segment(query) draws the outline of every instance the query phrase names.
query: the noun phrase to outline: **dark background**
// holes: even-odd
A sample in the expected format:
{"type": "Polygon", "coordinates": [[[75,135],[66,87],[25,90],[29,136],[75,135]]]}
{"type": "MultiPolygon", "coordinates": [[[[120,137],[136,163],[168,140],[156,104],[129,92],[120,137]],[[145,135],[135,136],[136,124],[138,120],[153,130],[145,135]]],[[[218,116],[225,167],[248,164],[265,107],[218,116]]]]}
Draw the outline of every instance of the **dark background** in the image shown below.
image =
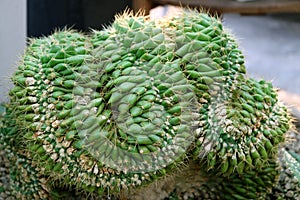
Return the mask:
{"type": "Polygon", "coordinates": [[[54,30],[61,29],[67,27],[82,31],[89,31],[90,28],[97,29],[102,29],[103,26],[108,25],[112,22],[116,13],[120,13],[126,8],[131,8],[132,6],[131,0],[27,0],[27,37],[37,37],[52,34],[54,30]]]}

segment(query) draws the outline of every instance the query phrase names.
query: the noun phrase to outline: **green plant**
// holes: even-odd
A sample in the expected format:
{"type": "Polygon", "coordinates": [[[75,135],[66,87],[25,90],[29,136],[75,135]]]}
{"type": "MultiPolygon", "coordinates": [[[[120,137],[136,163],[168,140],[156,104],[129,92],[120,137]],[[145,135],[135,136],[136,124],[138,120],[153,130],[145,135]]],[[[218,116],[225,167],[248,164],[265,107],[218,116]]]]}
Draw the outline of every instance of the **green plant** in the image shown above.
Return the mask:
{"type": "MultiPolygon", "coordinates": [[[[0,137],[3,144],[10,156],[12,165],[17,166],[11,170],[12,182],[11,186],[13,195],[18,198],[60,198],[60,189],[76,190],[79,195],[95,195],[132,196],[141,188],[152,188],[153,184],[177,173],[193,160],[202,172],[213,180],[221,180],[212,192],[218,191],[218,198],[233,199],[262,199],[271,191],[279,172],[276,162],[278,145],[284,141],[284,134],[291,126],[291,119],[285,107],[278,101],[276,91],[271,84],[263,80],[257,81],[245,76],[244,58],[233,38],[224,30],[220,20],[203,13],[184,10],[180,16],[160,21],[152,21],[143,16],[135,16],[129,13],[117,16],[114,23],[109,27],[101,31],[95,31],[89,36],[69,30],[57,32],[48,37],[31,40],[12,80],[15,86],[10,92],[11,99],[4,117],[0,137]],[[225,179],[235,184],[227,185],[225,179]]],[[[205,187],[209,191],[207,184],[203,183],[200,188],[205,187]]]]}

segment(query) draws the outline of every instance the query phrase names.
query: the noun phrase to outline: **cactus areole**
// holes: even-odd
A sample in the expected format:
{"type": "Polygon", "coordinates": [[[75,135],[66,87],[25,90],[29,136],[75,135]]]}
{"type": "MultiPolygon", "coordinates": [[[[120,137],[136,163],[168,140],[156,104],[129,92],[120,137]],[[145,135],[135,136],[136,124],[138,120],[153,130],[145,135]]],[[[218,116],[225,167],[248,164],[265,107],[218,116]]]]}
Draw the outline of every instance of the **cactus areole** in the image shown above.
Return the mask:
{"type": "Polygon", "coordinates": [[[171,18],[154,21],[147,16],[134,15],[127,12],[117,16],[111,26],[100,31],[94,30],[91,34],[87,35],[71,30],[58,31],[47,37],[31,39],[15,73],[12,77],[14,86],[10,91],[10,102],[7,106],[7,112],[3,119],[0,137],[13,165],[11,172],[11,190],[17,199],[39,199],[58,198],[54,188],[72,188],[80,193],[101,197],[108,194],[117,196],[123,192],[148,187],[151,183],[173,175],[193,160],[202,172],[216,180],[229,180],[230,184],[223,181],[216,187],[215,198],[236,199],[254,199],[263,198],[270,190],[276,181],[278,173],[276,160],[278,144],[284,141],[284,134],[290,129],[290,118],[286,108],[278,100],[276,91],[271,84],[263,80],[258,81],[247,77],[243,56],[232,36],[225,31],[220,20],[205,13],[189,10],[182,10],[181,14],[171,18]]]}

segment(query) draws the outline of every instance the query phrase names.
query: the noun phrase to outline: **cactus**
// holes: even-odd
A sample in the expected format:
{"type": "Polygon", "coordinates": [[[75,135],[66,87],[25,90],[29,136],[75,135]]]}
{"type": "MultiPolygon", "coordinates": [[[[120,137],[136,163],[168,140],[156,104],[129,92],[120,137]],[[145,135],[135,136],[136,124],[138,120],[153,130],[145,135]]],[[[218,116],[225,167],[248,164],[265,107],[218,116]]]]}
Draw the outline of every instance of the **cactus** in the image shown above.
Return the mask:
{"type": "MultiPolygon", "coordinates": [[[[31,40],[12,80],[15,86],[10,91],[10,101],[1,127],[0,138],[10,157],[10,163],[15,166],[11,169],[12,194],[17,198],[60,199],[62,190],[76,191],[76,196],[100,198],[110,194],[115,197],[128,196],[134,197],[140,190],[153,188],[155,184],[162,182],[164,177],[174,177],[185,165],[196,166],[201,176],[199,191],[205,188],[204,198],[210,198],[241,199],[254,199],[263,198],[270,192],[279,174],[277,159],[278,145],[285,140],[284,134],[291,128],[291,119],[286,108],[278,101],[276,91],[271,84],[263,80],[259,81],[246,77],[244,58],[232,36],[225,31],[219,19],[197,11],[185,10],[179,16],[159,21],[151,21],[146,17],[126,12],[122,15],[118,15],[112,25],[100,31],[94,30],[91,36],[69,30],[58,31],[47,37],[31,40]],[[217,181],[213,185],[202,180],[217,181]]],[[[179,189],[165,195],[177,196],[181,194],[179,189]]]]}
{"type": "MultiPolygon", "coordinates": [[[[264,166],[262,169],[245,172],[242,176],[237,173],[235,173],[228,177],[216,176],[216,173],[208,172],[205,173],[197,163],[193,163],[189,166],[188,171],[191,177],[187,181],[186,185],[184,185],[179,181],[170,194],[170,199],[228,199],[266,199],[268,193],[271,193],[272,188],[277,177],[279,173],[278,168],[278,164],[275,162],[268,166],[264,166]]],[[[185,173],[181,178],[187,177],[185,173]]]]}
{"type": "MultiPolygon", "coordinates": [[[[281,168],[280,173],[278,184],[275,186],[270,194],[268,199],[299,199],[300,197],[300,186],[299,171],[299,167],[297,169],[296,166],[300,164],[300,162],[295,160],[295,159],[288,156],[291,153],[285,149],[281,149],[279,155],[279,159],[281,168]]],[[[296,143],[294,143],[299,145],[299,141],[296,143]]],[[[295,154],[293,155],[298,155],[299,157],[299,154],[295,154]]]]}

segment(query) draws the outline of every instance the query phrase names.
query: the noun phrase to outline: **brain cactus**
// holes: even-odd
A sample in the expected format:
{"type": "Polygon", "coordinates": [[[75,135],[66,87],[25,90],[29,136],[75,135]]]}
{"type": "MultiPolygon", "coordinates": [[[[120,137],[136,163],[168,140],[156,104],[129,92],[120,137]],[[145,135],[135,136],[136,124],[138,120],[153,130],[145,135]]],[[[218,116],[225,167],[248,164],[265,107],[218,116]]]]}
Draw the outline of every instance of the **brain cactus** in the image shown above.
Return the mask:
{"type": "Polygon", "coordinates": [[[167,177],[187,178],[186,166],[192,166],[198,183],[180,187],[175,183],[164,197],[173,198],[183,198],[183,193],[195,186],[194,197],[212,199],[264,199],[271,190],[278,177],[277,146],[285,140],[284,134],[290,129],[291,120],[286,108],[278,101],[276,91],[271,84],[263,80],[257,81],[245,76],[244,58],[232,36],[225,31],[219,19],[197,11],[183,10],[180,15],[171,18],[155,21],[144,16],[134,15],[128,12],[117,16],[112,25],[100,31],[94,31],[88,35],[69,30],[56,32],[49,36],[37,39],[31,39],[16,72],[12,78],[14,85],[10,92],[10,100],[4,117],[0,137],[12,167],[10,171],[12,196],[21,199],[37,199],[62,198],[62,190],[77,191],[72,194],[88,197],[102,198],[110,195],[117,197],[125,196],[138,198],[138,191],[148,187],[148,191],[167,177]]]}

